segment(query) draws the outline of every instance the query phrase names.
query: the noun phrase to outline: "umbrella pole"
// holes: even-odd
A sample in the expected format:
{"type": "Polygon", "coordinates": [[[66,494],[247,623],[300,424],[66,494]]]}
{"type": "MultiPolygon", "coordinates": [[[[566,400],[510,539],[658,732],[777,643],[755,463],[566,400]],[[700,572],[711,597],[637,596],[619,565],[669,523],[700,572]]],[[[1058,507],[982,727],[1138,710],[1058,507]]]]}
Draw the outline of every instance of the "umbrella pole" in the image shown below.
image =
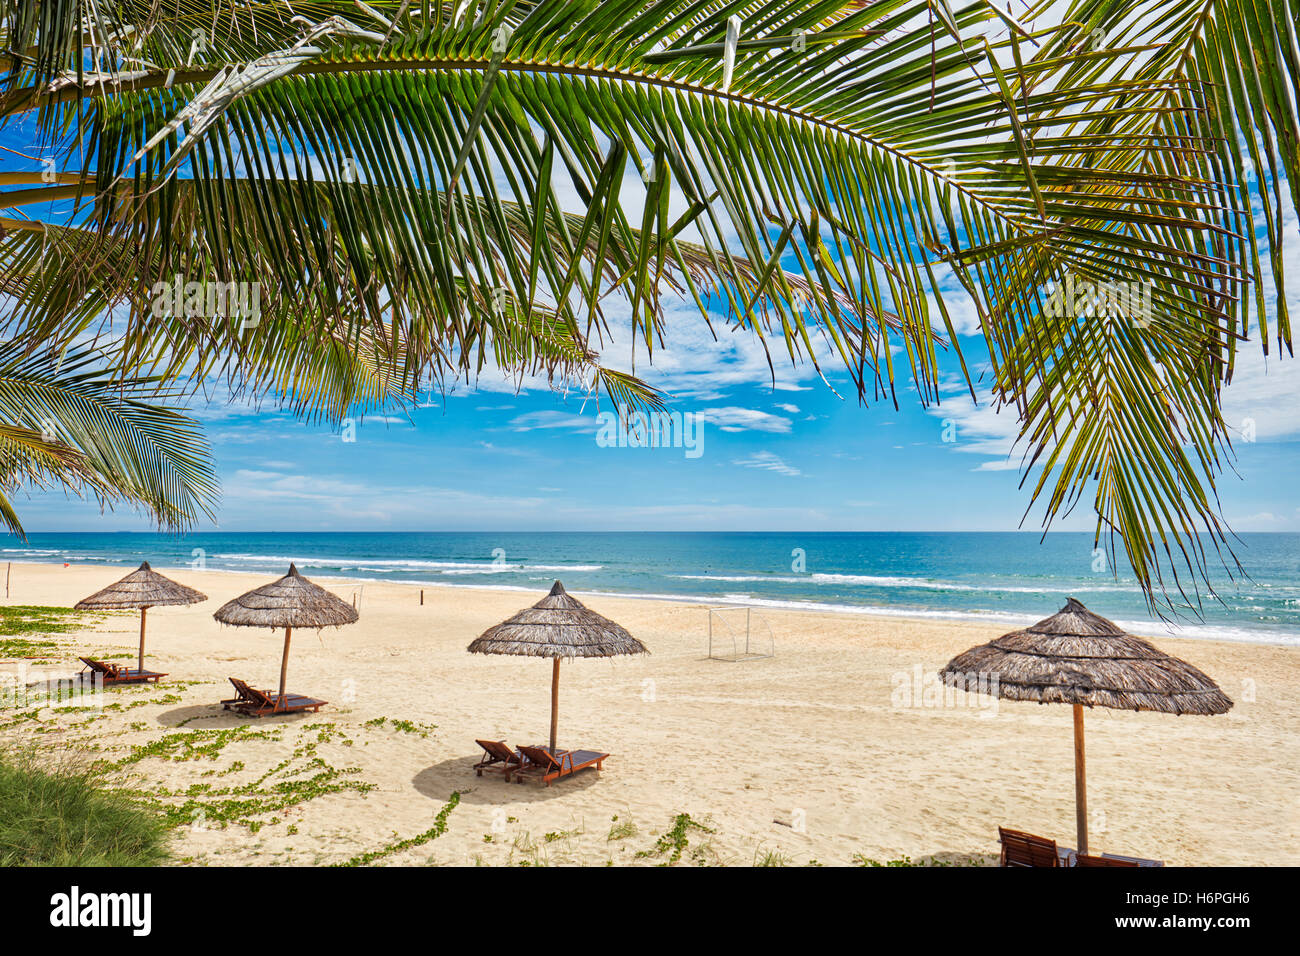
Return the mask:
{"type": "Polygon", "coordinates": [[[138,667],[140,672],[144,671],[145,636],[146,618],[146,614],[147,608],[141,607],[140,636],[138,658],[138,667]]]}
{"type": "Polygon", "coordinates": [[[1086,764],[1085,756],[1083,708],[1081,704],[1075,703],[1073,707],[1076,809],[1078,852],[1086,854],[1088,850],[1087,831],[1086,764]]]}
{"type": "Polygon", "coordinates": [[[277,707],[283,703],[285,699],[287,666],[289,655],[291,635],[291,627],[286,627],[279,688],[279,698],[277,701],[277,707]]]}
{"type": "Polygon", "coordinates": [[[556,745],[558,714],[558,698],[559,688],[560,658],[556,656],[553,660],[553,670],[551,698],[550,752],[553,756],[556,752],[556,745]]]}

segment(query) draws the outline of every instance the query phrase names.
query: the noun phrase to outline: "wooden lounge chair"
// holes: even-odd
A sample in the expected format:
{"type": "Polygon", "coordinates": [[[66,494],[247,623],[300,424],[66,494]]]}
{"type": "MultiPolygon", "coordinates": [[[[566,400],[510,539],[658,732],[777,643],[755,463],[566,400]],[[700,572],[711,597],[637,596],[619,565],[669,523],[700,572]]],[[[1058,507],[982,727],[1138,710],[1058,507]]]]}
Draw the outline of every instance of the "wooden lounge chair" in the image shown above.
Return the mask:
{"type": "Polygon", "coordinates": [[[1113,854],[1103,854],[1099,856],[1077,853],[1075,857],[1075,865],[1081,867],[1163,867],[1165,862],[1161,861],[1113,854]]]}
{"type": "Polygon", "coordinates": [[[328,702],[300,695],[287,693],[282,696],[266,691],[256,690],[245,682],[234,678],[228,678],[237,691],[237,697],[221,701],[224,709],[233,709],[251,716],[260,717],[272,714],[290,713],[308,710],[316,712],[328,702]]]}
{"type": "Polygon", "coordinates": [[[476,739],[476,743],[484,750],[486,756],[475,765],[476,775],[481,777],[484,770],[502,773],[506,782],[510,781],[511,772],[520,768],[523,764],[523,759],[520,754],[510,749],[504,741],[495,741],[476,739]]]}
{"type": "Polygon", "coordinates": [[[547,748],[540,746],[526,746],[520,745],[519,750],[524,759],[523,765],[514,772],[517,782],[522,783],[524,777],[537,777],[549,786],[553,780],[570,775],[585,768],[593,766],[599,771],[609,754],[592,751],[574,751],[558,750],[553,756],[547,748]]]}
{"type": "Polygon", "coordinates": [[[1076,855],[1073,849],[1057,846],[1055,841],[1024,832],[998,827],[1001,846],[1000,867],[1071,867],[1076,855]]]}
{"type": "Polygon", "coordinates": [[[93,675],[100,675],[104,685],[150,682],[156,681],[167,674],[163,673],[124,667],[112,663],[84,657],[79,657],[86,665],[82,672],[89,669],[93,675]]]}
{"type": "Polygon", "coordinates": [[[1093,856],[1088,854],[1076,853],[1073,864],[1078,867],[1135,867],[1139,865],[1136,861],[1105,856],[1093,856]]]}

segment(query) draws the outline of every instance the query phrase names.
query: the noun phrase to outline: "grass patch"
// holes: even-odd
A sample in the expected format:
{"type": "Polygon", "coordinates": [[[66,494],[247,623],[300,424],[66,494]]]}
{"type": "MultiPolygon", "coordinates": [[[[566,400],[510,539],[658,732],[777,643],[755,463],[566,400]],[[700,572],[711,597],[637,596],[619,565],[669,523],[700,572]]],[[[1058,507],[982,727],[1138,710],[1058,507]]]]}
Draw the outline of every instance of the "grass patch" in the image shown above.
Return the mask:
{"type": "Polygon", "coordinates": [[[87,614],[65,607],[13,605],[0,607],[0,636],[5,638],[21,635],[44,635],[70,632],[83,626],[87,614]]]}
{"type": "Polygon", "coordinates": [[[611,818],[612,822],[607,837],[607,842],[611,842],[629,838],[638,834],[639,830],[633,819],[622,820],[616,815],[611,818]]]}
{"type": "MultiPolygon", "coordinates": [[[[317,754],[318,745],[345,736],[330,723],[316,723],[297,728],[298,740],[292,754],[243,785],[219,787],[199,782],[179,791],[157,786],[137,796],[156,809],[169,827],[190,826],[198,830],[238,824],[254,833],[278,820],[270,815],[326,795],[345,792],[368,793],[375,786],[355,778],[360,769],[354,767],[340,768],[331,765],[317,754]]],[[[231,744],[262,740],[281,741],[286,727],[279,726],[256,729],[247,724],[232,728],[191,730],[169,733],[156,740],[134,747],[131,753],[109,765],[118,769],[150,758],[171,761],[217,761],[231,744]]],[[[213,776],[225,776],[244,766],[242,761],[234,761],[226,770],[215,770],[213,776]]]]}
{"type": "Polygon", "coordinates": [[[157,864],[166,858],[166,825],[163,819],[139,807],[125,794],[105,787],[101,769],[73,764],[42,762],[29,752],[0,753],[0,866],[137,866],[157,864]]]}
{"type": "Polygon", "coordinates": [[[13,605],[0,607],[0,658],[9,659],[44,661],[61,656],[60,648],[49,639],[41,639],[53,634],[68,633],[85,627],[87,618],[92,616],[85,612],[78,612],[66,607],[13,605]]]}
{"type": "Polygon", "coordinates": [[[48,659],[58,655],[59,651],[56,645],[47,641],[36,641],[20,638],[0,637],[0,658],[13,659],[48,659]]]}

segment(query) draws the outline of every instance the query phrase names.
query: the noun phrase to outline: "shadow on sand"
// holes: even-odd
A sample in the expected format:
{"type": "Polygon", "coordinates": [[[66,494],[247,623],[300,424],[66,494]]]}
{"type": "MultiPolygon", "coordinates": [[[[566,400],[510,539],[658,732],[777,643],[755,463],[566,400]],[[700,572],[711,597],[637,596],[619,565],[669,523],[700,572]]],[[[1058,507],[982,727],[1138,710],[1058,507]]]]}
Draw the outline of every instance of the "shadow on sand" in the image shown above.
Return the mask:
{"type": "Polygon", "coordinates": [[[599,781],[601,775],[592,768],[555,781],[548,787],[535,780],[507,783],[499,773],[485,773],[479,778],[473,769],[480,756],[468,755],[443,761],[428,767],[418,773],[412,781],[416,791],[433,800],[445,802],[452,791],[460,791],[462,802],[489,805],[540,802],[585,789],[599,781]]]}
{"type": "Polygon", "coordinates": [[[316,718],[315,714],[303,711],[286,714],[272,715],[256,718],[231,710],[225,710],[220,703],[215,703],[192,705],[170,709],[157,715],[156,720],[161,727],[178,728],[183,724],[186,728],[200,727],[210,729],[227,728],[249,723],[268,726],[280,724],[295,723],[305,718],[316,718]]]}

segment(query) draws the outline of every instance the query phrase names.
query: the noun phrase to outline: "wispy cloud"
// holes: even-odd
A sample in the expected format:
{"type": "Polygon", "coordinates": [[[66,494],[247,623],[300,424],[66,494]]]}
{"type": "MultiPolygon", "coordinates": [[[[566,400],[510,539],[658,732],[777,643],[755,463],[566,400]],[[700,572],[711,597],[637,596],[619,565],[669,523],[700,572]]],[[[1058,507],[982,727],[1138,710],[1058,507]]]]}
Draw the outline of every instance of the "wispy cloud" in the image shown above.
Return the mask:
{"type": "Polygon", "coordinates": [[[744,467],[772,471],[782,475],[793,477],[803,475],[799,469],[789,464],[779,456],[772,452],[764,450],[752,454],[746,457],[736,459],[731,463],[744,467]]]}
{"type": "Polygon", "coordinates": [[[967,397],[955,395],[940,406],[933,406],[927,411],[935,420],[934,441],[944,443],[957,452],[982,455],[993,459],[980,464],[973,470],[982,471],[1014,470],[1020,467],[1020,455],[1015,452],[1014,445],[1020,427],[1012,408],[997,409],[988,395],[978,406],[967,397]]]}
{"type": "Polygon", "coordinates": [[[566,429],[595,431],[597,424],[595,417],[550,410],[540,410],[519,415],[512,419],[509,426],[514,431],[527,431],[539,429],[566,429]]]}
{"type": "Polygon", "coordinates": [[[788,433],[791,429],[791,419],[759,410],[733,406],[704,409],[698,413],[701,419],[726,432],[738,432],[750,430],[777,433],[788,433]]]}

